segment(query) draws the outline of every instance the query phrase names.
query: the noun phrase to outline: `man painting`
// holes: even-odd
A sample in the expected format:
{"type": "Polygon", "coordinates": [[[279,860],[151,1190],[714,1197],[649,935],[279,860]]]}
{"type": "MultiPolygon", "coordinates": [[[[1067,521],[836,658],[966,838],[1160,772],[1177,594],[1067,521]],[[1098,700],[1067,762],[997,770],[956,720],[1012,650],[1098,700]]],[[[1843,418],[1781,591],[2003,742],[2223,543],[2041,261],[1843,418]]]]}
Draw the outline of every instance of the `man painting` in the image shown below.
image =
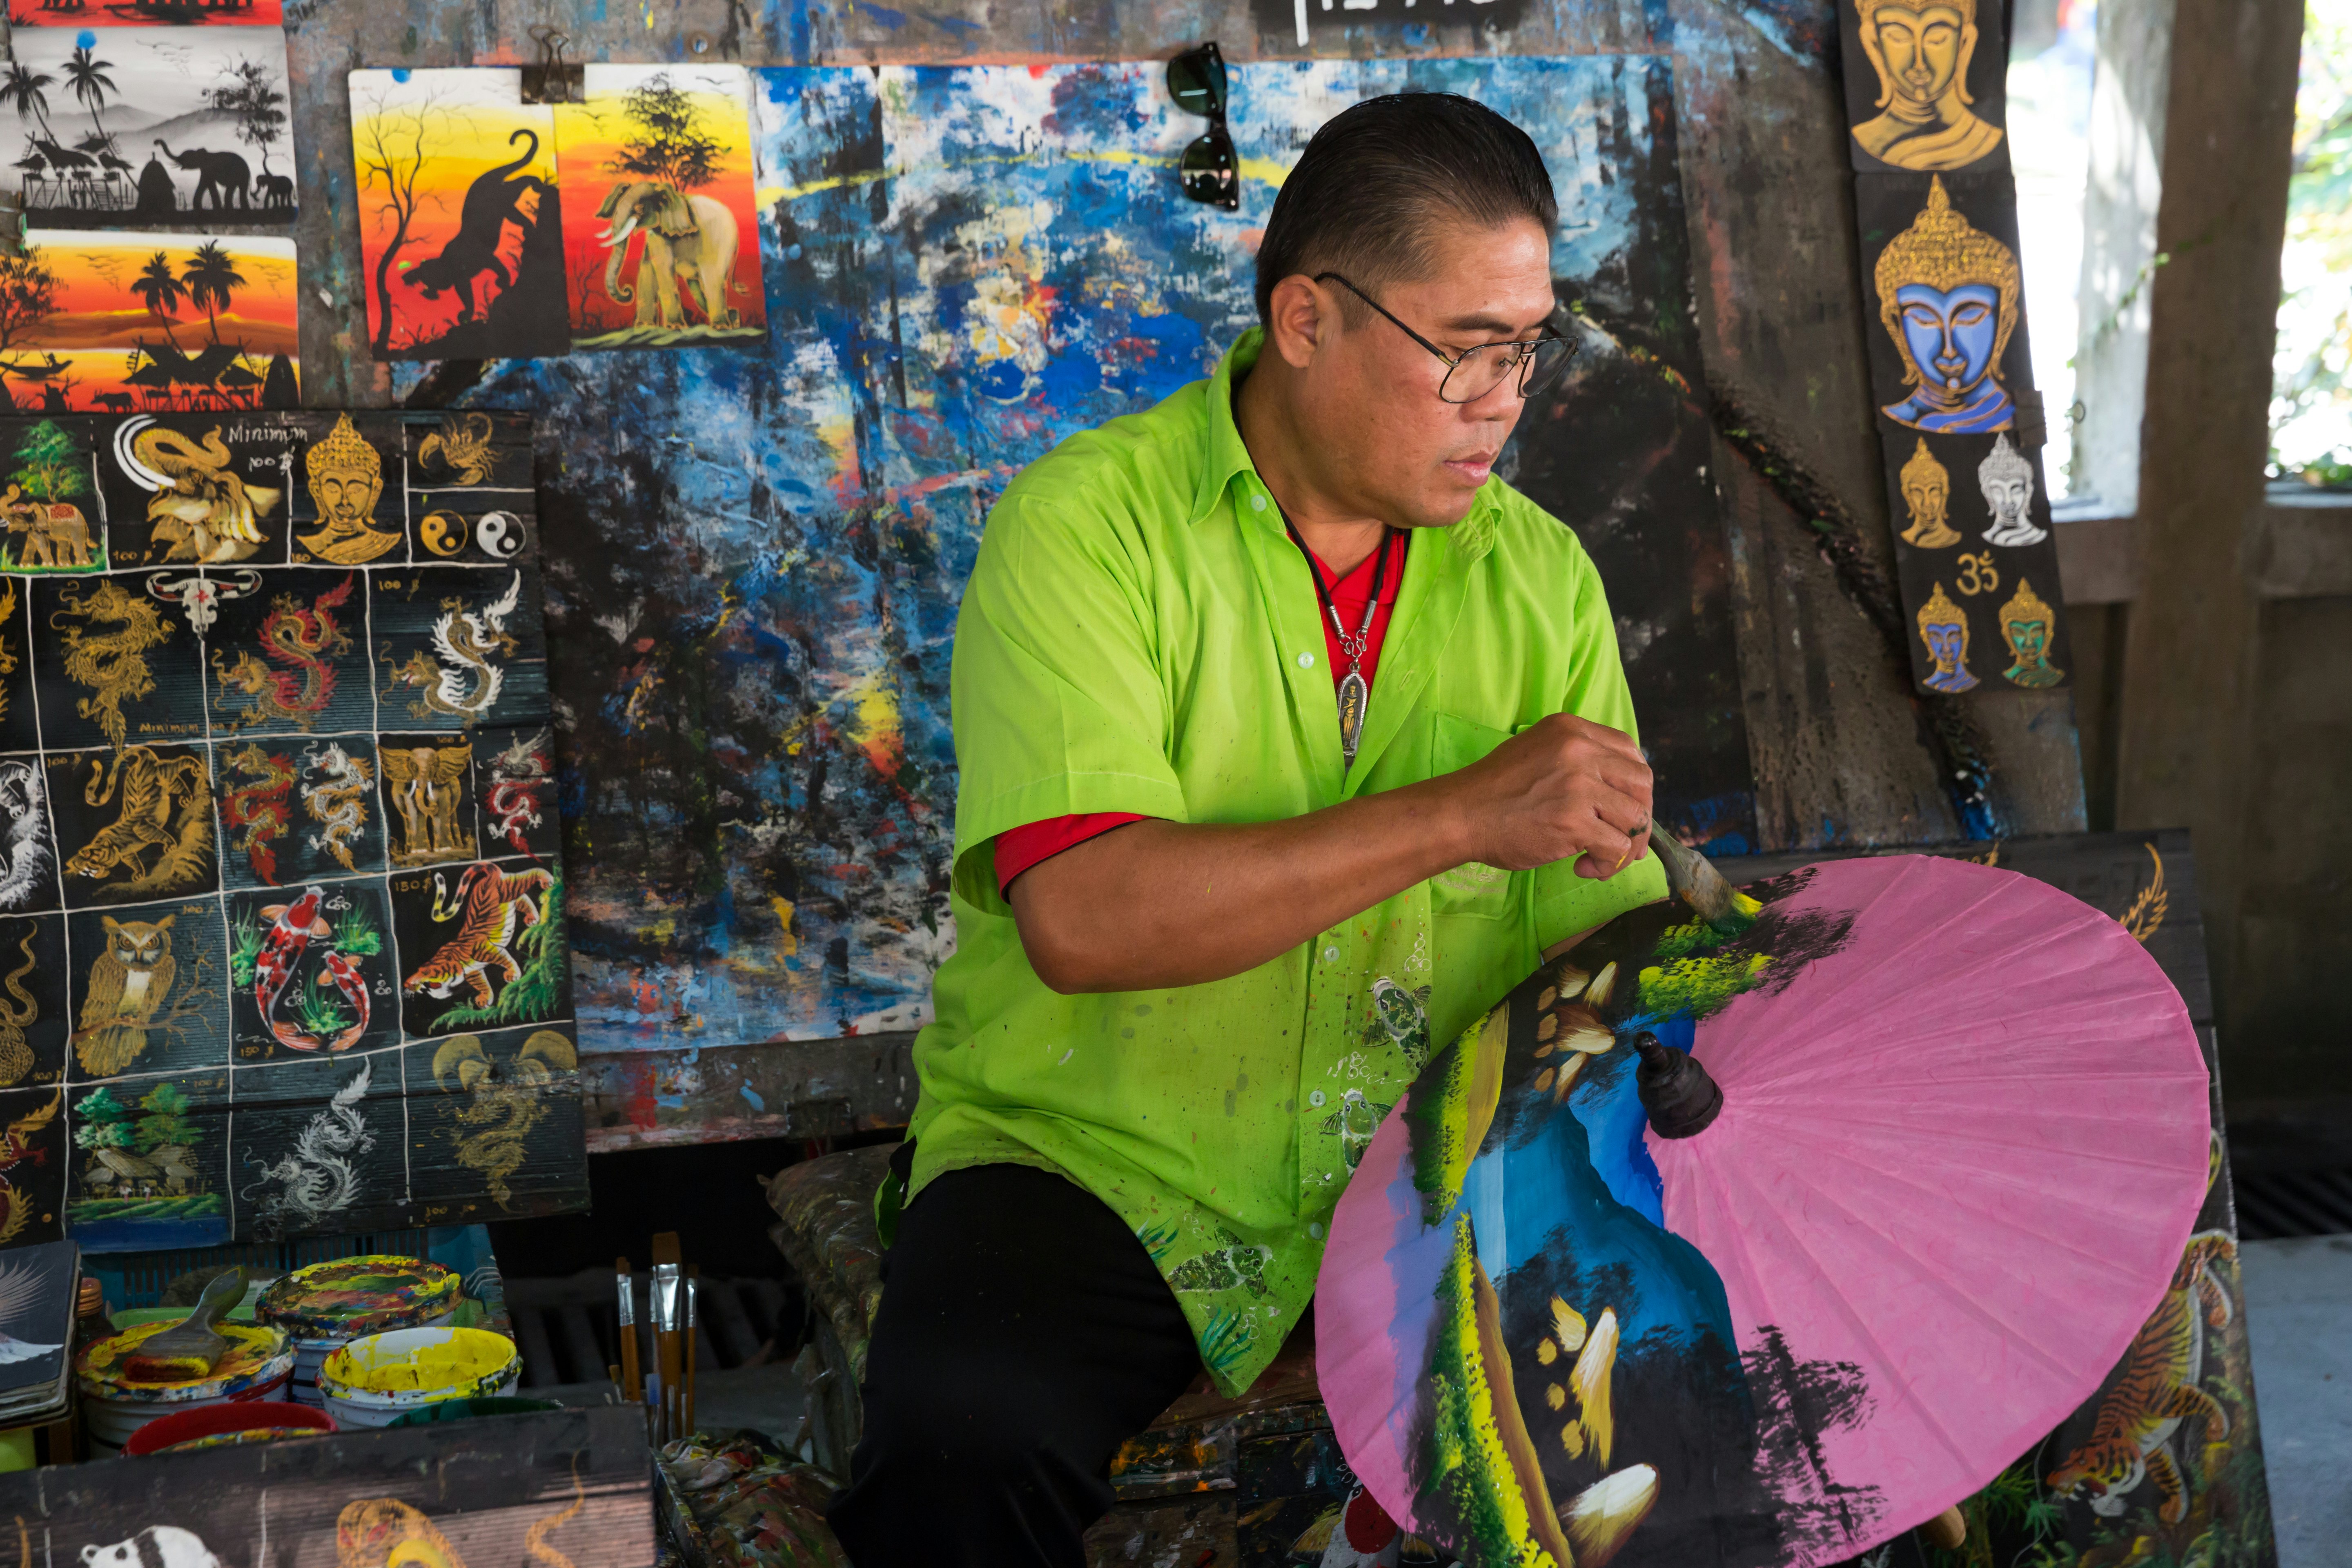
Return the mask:
{"type": "Polygon", "coordinates": [[[882,1209],[897,1216],[865,1385],[865,1434],[831,1521],[860,1567],[1080,1563],[1080,1531],[1110,1504],[1108,1460],[1205,1368],[1228,1394],[1248,1386],[1307,1310],[1329,1217],[1366,1138],[1427,1059],[1552,949],[1664,889],[1647,841],[1652,795],[1601,584],[1574,536],[1491,473],[1525,405],[1570,353],[1552,321],[1553,188],[1533,142],[1488,109],[1453,95],[1405,94],[1359,103],[1319,131],[1279,193],[1256,262],[1259,318],[1205,382],[1058,447],[1015,479],[992,514],[960,614],[951,694],[961,775],[952,893],[959,939],[916,1052],[922,1094],[882,1209]]]}

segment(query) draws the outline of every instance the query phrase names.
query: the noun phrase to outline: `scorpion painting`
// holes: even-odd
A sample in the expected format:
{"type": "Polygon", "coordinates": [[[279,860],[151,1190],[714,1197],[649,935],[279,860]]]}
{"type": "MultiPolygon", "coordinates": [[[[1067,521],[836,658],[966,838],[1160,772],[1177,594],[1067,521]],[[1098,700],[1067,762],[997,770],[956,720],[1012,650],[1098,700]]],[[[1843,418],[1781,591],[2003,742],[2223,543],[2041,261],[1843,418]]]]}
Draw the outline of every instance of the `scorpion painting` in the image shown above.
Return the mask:
{"type": "Polygon", "coordinates": [[[507,416],[173,412],[0,421],[0,1100],[62,1088],[52,1151],[44,1122],[0,1147],[0,1193],[26,1241],[59,1232],[100,1251],[414,1224],[467,1202],[515,1215],[584,1205],[586,1193],[564,934],[555,734],[547,689],[528,423],[507,416]],[[432,1054],[462,1035],[490,1049],[495,1075],[430,1071],[432,1054]],[[70,510],[33,556],[13,497],[70,510]],[[455,519],[448,550],[425,546],[427,514],[455,519]]]}

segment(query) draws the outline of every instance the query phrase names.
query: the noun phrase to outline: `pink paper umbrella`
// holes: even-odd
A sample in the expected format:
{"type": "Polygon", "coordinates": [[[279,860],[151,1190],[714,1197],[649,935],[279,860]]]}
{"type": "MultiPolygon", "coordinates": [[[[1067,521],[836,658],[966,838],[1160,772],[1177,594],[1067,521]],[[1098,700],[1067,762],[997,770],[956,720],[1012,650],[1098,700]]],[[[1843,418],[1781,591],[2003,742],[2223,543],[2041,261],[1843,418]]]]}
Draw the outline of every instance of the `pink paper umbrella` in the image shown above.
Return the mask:
{"type": "Polygon", "coordinates": [[[1970,863],[1913,856],[1822,863],[1735,895],[1698,857],[1668,847],[1677,897],[1622,917],[1537,973],[1433,1060],[1378,1131],[1338,1209],[1318,1289],[1318,1373],[1341,1447],[1363,1484],[1400,1523],[1475,1564],[1811,1566],[1851,1556],[1926,1521],[1989,1481],[2096,1390],[2151,1310],[2200,1256],[2183,1247],[2210,1179],[2210,1088],[2192,1026],[2162,970],[2116,921],[2037,880],[1970,863]]]}

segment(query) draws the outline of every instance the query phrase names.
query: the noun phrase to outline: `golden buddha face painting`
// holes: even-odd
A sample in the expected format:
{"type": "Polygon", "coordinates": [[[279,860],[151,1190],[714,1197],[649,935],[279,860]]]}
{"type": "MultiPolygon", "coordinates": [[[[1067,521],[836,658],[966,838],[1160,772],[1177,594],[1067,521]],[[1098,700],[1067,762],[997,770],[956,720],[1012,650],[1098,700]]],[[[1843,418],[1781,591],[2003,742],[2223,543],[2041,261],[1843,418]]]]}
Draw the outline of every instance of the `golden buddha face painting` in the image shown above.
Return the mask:
{"type": "Polygon", "coordinates": [[[1908,395],[1881,411],[1899,425],[1930,433],[1979,434],[2007,430],[2014,424],[2013,404],[2000,378],[2000,363],[2022,312],[2021,272],[2013,252],[1953,208],[1940,175],[1932,179],[1927,203],[1910,226],[1894,237],[1880,253],[1873,269],[1882,322],[1900,358],[1908,395]]]}
{"type": "Polygon", "coordinates": [[[374,528],[373,511],[383,487],[382,458],[359,434],[346,413],[325,438],[313,444],[304,456],[310,495],[319,514],[315,531],[297,536],[299,543],[314,556],[338,564],[353,565],[373,561],[401,542],[401,533],[374,528]]]}
{"type": "Polygon", "coordinates": [[[1974,114],[1965,79],[1979,37],[1975,22],[1976,0],[1857,0],[1859,40],[1880,82],[1875,106],[1883,112],[1852,131],[1857,145],[1891,166],[1918,172],[1946,172],[1972,165],[1998,148],[2004,132],[1974,114]]]}
{"type": "Polygon", "coordinates": [[[1922,684],[1929,689],[1948,694],[1967,691],[1978,686],[1979,680],[1965,667],[1969,634],[1966,615],[1937,583],[1928,601],[1917,611],[1916,623],[1933,668],[1922,684]]]}
{"type": "Polygon", "coordinates": [[[1948,471],[1932,455],[1923,436],[1918,438],[1916,451],[1899,472],[1900,489],[1909,514],[1909,526],[1899,537],[1915,547],[1926,549],[1946,548],[1958,542],[1962,535],[1947,523],[1950,485],[1948,471]]]}
{"type": "Polygon", "coordinates": [[[2000,629],[2013,658],[2002,675],[2014,685],[2035,689],[2053,686],[2063,679],[2064,672],[2049,664],[2050,645],[2056,616],[2051,606],[2035,594],[2027,581],[2021,579],[2018,592],[1999,610],[2000,629]]]}

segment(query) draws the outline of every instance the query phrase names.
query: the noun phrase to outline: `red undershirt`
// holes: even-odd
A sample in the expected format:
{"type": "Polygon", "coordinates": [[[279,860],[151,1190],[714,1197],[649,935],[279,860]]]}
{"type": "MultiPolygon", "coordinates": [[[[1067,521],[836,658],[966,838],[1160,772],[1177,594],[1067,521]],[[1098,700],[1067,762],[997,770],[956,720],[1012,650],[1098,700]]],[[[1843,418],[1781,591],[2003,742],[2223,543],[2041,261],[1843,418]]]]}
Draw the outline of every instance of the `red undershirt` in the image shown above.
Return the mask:
{"type": "MultiPolygon", "coordinates": [[[[1104,832],[1144,818],[1140,814],[1097,813],[1060,816],[1025,825],[999,834],[993,842],[993,865],[1001,890],[1008,889],[1015,878],[1042,861],[1104,832]]],[[[1394,530],[1386,536],[1383,548],[1390,552],[1389,564],[1359,668],[1368,686],[1373,682],[1378,657],[1391,618],[1402,579],[1410,534],[1394,530]]],[[[1345,576],[1337,579],[1318,558],[1312,558],[1313,568],[1322,579],[1341,619],[1351,627],[1360,622],[1381,552],[1376,551],[1345,576]]],[[[1335,689],[1345,675],[1346,662],[1335,628],[1318,604],[1327,657],[1335,689]]]]}

